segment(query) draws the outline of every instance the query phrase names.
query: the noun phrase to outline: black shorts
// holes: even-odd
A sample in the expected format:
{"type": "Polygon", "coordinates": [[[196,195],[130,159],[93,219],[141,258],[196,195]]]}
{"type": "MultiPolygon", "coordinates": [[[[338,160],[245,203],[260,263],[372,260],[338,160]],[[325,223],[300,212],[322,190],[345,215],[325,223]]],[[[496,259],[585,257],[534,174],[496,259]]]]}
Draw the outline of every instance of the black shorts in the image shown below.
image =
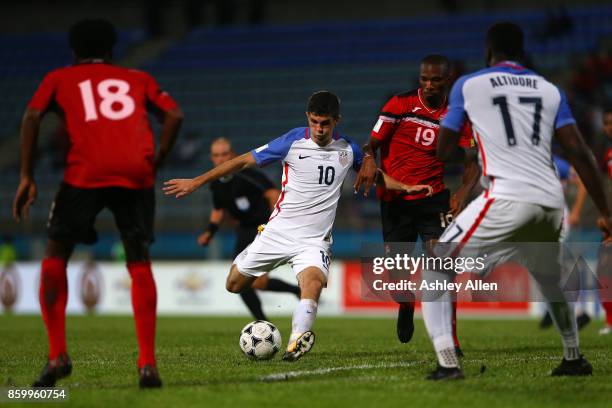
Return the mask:
{"type": "Polygon", "coordinates": [[[416,242],[418,237],[423,241],[436,240],[441,236],[446,227],[452,220],[450,213],[450,193],[447,188],[433,196],[415,200],[403,200],[399,199],[387,202],[381,200],[381,213],[384,242],[416,242]]]}
{"type": "Polygon", "coordinates": [[[155,199],[153,188],[145,189],[131,189],[119,187],[91,188],[78,188],[62,182],[51,208],[47,225],[48,237],[53,240],[61,242],[93,244],[98,238],[94,226],[97,215],[106,207],[112,212],[122,240],[135,240],[148,244],[154,241],[153,230],[155,199]]]}
{"type": "Polygon", "coordinates": [[[258,233],[258,226],[241,226],[236,229],[236,242],[235,244],[233,258],[235,258],[249,245],[253,242],[258,233]]]}

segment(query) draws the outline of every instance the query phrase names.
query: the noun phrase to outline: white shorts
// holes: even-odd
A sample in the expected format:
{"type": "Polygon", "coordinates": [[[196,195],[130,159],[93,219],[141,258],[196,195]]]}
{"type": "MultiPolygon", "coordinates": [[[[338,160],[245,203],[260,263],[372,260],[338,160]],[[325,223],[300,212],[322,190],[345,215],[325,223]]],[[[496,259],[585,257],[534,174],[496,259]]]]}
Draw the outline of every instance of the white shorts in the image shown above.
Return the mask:
{"type": "Polygon", "coordinates": [[[265,230],[258,234],[254,241],[237,256],[233,262],[241,274],[250,277],[258,277],[284,264],[289,264],[296,276],[307,267],[315,267],[321,270],[327,279],[331,257],[330,244],[323,242],[319,244],[303,244],[274,233],[270,230],[265,230]]]}
{"type": "Polygon", "coordinates": [[[448,255],[451,251],[453,256],[472,257],[486,255],[488,267],[480,271],[480,275],[485,275],[490,270],[489,266],[515,258],[518,251],[522,257],[533,258],[557,257],[559,246],[555,244],[538,246],[531,243],[558,243],[562,227],[563,209],[550,208],[530,203],[489,198],[483,193],[466,207],[447,228],[439,239],[439,243],[454,243],[450,245],[441,245],[437,252],[437,256],[448,255]],[[536,253],[541,249],[547,253],[536,253]]]}

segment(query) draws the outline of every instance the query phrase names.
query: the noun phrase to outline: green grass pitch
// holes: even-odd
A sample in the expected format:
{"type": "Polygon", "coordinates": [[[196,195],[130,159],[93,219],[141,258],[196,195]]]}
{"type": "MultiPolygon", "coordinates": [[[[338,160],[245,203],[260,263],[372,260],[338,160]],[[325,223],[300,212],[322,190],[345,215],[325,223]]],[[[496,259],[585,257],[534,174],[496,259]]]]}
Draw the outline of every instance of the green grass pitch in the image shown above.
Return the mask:
{"type": "MultiPolygon", "coordinates": [[[[547,373],[561,360],[560,339],[554,329],[541,331],[534,320],[459,320],[459,331],[466,357],[463,362],[467,380],[435,384],[423,378],[434,366],[434,356],[422,322],[417,320],[415,337],[410,344],[400,344],[395,338],[395,321],[391,318],[318,318],[314,329],[317,335],[316,345],[310,353],[296,363],[282,362],[279,353],[273,361],[253,362],[245,359],[238,347],[239,330],[250,320],[246,318],[181,317],[160,317],[158,324],[158,365],[165,385],[161,390],[141,391],[137,389],[136,361],[136,343],[132,318],[128,317],[68,317],[68,343],[74,366],[73,376],[57,384],[69,388],[70,400],[60,406],[109,407],[182,407],[193,406],[216,407],[404,407],[524,407],[541,407],[612,406],[612,337],[596,335],[600,322],[591,323],[581,334],[582,351],[594,365],[594,376],[589,378],[550,378],[547,373]],[[273,377],[277,381],[263,381],[273,377]],[[487,369],[480,373],[483,364],[487,369]]],[[[46,342],[41,318],[36,316],[0,316],[0,387],[29,385],[42,367],[46,350],[46,342]]],[[[290,324],[289,317],[272,320],[281,329],[285,342],[290,324]]]]}

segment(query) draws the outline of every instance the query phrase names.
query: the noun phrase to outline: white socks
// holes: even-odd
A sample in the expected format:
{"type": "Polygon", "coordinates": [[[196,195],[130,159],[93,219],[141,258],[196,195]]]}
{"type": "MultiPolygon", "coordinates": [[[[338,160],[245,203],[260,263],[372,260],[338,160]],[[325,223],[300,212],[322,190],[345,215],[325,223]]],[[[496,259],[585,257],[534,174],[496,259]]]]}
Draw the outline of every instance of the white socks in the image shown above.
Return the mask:
{"type": "Polygon", "coordinates": [[[311,299],[301,299],[295,310],[294,310],[292,322],[292,332],[289,341],[289,345],[293,342],[303,333],[310,330],[314,323],[316,317],[318,304],[317,302],[311,299]]]}
{"type": "MultiPolygon", "coordinates": [[[[427,331],[432,341],[440,366],[449,368],[459,366],[459,362],[456,355],[452,332],[452,300],[449,291],[443,292],[431,292],[425,293],[421,304],[423,317],[427,331]]],[[[443,273],[428,271],[423,271],[423,276],[426,280],[431,282],[436,280],[440,282],[450,281],[451,277],[443,273]]]]}

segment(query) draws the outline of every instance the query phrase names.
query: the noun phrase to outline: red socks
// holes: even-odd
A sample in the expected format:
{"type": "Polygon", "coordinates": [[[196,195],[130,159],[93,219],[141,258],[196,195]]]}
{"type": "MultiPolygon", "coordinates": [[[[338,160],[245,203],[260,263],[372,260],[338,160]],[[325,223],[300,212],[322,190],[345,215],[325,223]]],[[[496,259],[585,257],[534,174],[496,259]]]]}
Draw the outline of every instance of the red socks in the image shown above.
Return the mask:
{"type": "Polygon", "coordinates": [[[452,331],[453,341],[456,348],[460,348],[460,345],[457,334],[457,303],[453,301],[452,306],[452,331]]]}
{"type": "Polygon", "coordinates": [[[601,302],[606,314],[606,321],[608,326],[612,326],[612,301],[603,301],[601,302]]]}
{"type": "Polygon", "coordinates": [[[43,259],[41,267],[41,272],[39,294],[39,298],[42,315],[46,327],[49,343],[49,360],[53,360],[66,351],[65,326],[65,316],[68,292],[66,265],[66,261],[61,258],[52,257],[43,259]]]}
{"type": "Polygon", "coordinates": [[[138,367],[141,368],[145,365],[155,366],[155,354],[156,312],[157,296],[155,283],[151,269],[151,265],[149,261],[141,262],[128,262],[127,267],[132,280],[131,289],[131,295],[135,321],[139,350],[138,367]]]}

